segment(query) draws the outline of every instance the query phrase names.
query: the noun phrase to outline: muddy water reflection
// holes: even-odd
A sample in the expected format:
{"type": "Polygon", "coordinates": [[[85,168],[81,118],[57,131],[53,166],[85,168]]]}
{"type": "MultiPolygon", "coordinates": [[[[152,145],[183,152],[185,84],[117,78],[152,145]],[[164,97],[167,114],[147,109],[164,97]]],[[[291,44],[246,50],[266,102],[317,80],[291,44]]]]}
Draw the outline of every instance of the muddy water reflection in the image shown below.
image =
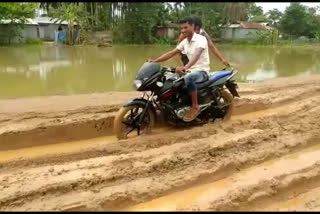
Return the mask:
{"type": "MultiPolygon", "coordinates": [[[[137,69],[148,59],[156,57],[172,48],[168,46],[116,46],[108,48],[86,47],[66,47],[50,45],[42,46],[8,47],[0,47],[0,98],[9,98],[35,96],[41,96],[61,94],[74,94],[113,91],[128,91],[132,90],[132,82],[136,74],[137,69]]],[[[222,45],[219,48],[223,54],[240,72],[237,78],[241,81],[258,81],[282,76],[301,75],[319,73],[320,64],[318,59],[320,54],[315,50],[305,49],[300,47],[294,48],[252,47],[238,47],[222,45]]],[[[212,70],[217,70],[223,67],[214,57],[211,57],[211,66],[212,70]]],[[[164,63],[164,65],[173,66],[178,64],[177,58],[164,63]]]]}

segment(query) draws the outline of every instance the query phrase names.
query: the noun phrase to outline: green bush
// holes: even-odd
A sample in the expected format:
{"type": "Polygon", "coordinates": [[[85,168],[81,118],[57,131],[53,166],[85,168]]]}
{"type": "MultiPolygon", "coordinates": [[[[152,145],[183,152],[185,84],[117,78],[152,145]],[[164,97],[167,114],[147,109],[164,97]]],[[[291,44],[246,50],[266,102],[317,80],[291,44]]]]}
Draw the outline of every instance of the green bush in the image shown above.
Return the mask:
{"type": "Polygon", "coordinates": [[[315,38],[314,37],[315,41],[320,42],[320,30],[316,32],[314,36],[315,38]]]}
{"type": "Polygon", "coordinates": [[[156,38],[155,44],[162,45],[176,45],[177,43],[178,42],[174,39],[167,37],[162,37],[157,39],[156,38]]]}
{"type": "Polygon", "coordinates": [[[1,25],[0,28],[0,45],[9,45],[17,43],[20,43],[22,39],[22,35],[21,31],[23,27],[21,24],[10,24],[6,25],[1,25]]]}
{"type": "Polygon", "coordinates": [[[43,42],[43,41],[37,38],[26,38],[25,43],[26,44],[42,44],[43,42]]]}
{"type": "Polygon", "coordinates": [[[231,40],[231,44],[234,45],[253,45],[257,43],[253,40],[246,40],[242,39],[239,39],[235,40],[231,40]]]}
{"type": "Polygon", "coordinates": [[[257,44],[270,44],[274,45],[278,43],[278,36],[279,34],[277,30],[275,29],[271,30],[268,30],[258,31],[256,36],[256,40],[257,44]]]}

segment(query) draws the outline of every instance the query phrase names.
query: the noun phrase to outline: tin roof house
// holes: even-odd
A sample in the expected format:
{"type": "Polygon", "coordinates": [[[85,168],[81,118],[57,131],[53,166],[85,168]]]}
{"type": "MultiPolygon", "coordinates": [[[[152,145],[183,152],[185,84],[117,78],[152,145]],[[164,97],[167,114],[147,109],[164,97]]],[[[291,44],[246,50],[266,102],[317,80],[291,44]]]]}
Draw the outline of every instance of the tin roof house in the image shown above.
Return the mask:
{"type": "Polygon", "coordinates": [[[240,22],[236,24],[232,24],[228,26],[225,26],[222,31],[222,39],[229,40],[235,40],[239,39],[248,40],[255,39],[256,37],[256,33],[259,31],[264,30],[268,30],[268,26],[264,24],[260,23],[250,22],[240,22]]]}
{"type": "MultiPolygon", "coordinates": [[[[56,19],[47,16],[46,13],[41,12],[37,11],[36,13],[37,15],[35,18],[31,19],[30,18],[25,22],[21,33],[21,38],[19,38],[23,41],[27,39],[28,38],[35,39],[39,39],[47,41],[55,41],[56,37],[56,32],[60,26],[67,28],[68,22],[64,21],[60,23],[55,23],[56,19]]],[[[9,24],[13,22],[15,20],[1,20],[0,23],[0,37],[1,35],[1,30],[4,34],[5,32],[5,28],[7,28],[9,24]]]]}

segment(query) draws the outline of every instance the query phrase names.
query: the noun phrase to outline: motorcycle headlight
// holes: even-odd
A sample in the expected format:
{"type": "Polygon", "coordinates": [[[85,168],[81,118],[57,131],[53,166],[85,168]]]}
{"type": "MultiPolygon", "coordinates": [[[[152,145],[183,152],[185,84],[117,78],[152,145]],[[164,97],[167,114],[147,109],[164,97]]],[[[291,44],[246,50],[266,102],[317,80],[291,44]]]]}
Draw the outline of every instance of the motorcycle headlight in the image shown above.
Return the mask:
{"type": "Polygon", "coordinates": [[[142,83],[142,81],[140,80],[135,80],[134,82],[134,86],[137,90],[138,89],[141,87],[142,83]]]}

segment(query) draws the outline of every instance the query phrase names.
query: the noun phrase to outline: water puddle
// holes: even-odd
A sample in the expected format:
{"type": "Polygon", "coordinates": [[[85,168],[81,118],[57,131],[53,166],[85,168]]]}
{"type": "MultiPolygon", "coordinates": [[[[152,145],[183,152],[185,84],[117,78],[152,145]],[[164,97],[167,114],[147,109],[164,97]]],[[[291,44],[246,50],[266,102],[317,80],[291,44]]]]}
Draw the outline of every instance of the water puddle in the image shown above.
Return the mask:
{"type": "MultiPolygon", "coordinates": [[[[33,158],[41,156],[56,154],[65,153],[69,153],[96,146],[104,145],[112,143],[116,143],[120,141],[113,135],[111,136],[106,136],[95,138],[84,140],[76,141],[72,141],[45,145],[25,148],[10,150],[0,151],[0,161],[6,161],[19,158],[33,158]]],[[[160,127],[153,130],[152,135],[154,135],[166,132],[171,132],[176,131],[169,128],[171,127],[160,127]]],[[[133,139],[138,137],[134,134],[127,139],[133,139]]]]}
{"type": "Polygon", "coordinates": [[[214,182],[196,186],[188,189],[170,194],[153,200],[123,209],[126,211],[173,211],[185,209],[191,209],[192,204],[196,204],[201,206],[201,204],[225,194],[237,186],[241,185],[246,185],[260,181],[271,176],[275,176],[282,173],[286,173],[288,171],[298,170],[300,168],[306,167],[320,160],[320,145],[316,145],[292,154],[286,155],[281,158],[268,161],[241,171],[229,177],[214,182]]]}
{"type": "Polygon", "coordinates": [[[136,205],[124,210],[129,211],[173,211],[181,209],[187,205],[187,204],[191,204],[198,200],[202,197],[206,197],[209,195],[213,194],[217,195],[219,191],[225,189],[229,183],[226,178],[215,182],[195,187],[179,192],[175,193],[153,200],[149,202],[136,205]]]}
{"type": "Polygon", "coordinates": [[[13,150],[0,151],[0,161],[5,161],[14,159],[22,157],[25,158],[31,158],[48,155],[60,153],[68,153],[78,151],[78,150],[91,147],[101,145],[117,142],[117,140],[115,136],[103,136],[105,137],[101,137],[84,140],[78,141],[73,141],[61,143],[45,145],[41,146],[31,147],[13,150]]]}

